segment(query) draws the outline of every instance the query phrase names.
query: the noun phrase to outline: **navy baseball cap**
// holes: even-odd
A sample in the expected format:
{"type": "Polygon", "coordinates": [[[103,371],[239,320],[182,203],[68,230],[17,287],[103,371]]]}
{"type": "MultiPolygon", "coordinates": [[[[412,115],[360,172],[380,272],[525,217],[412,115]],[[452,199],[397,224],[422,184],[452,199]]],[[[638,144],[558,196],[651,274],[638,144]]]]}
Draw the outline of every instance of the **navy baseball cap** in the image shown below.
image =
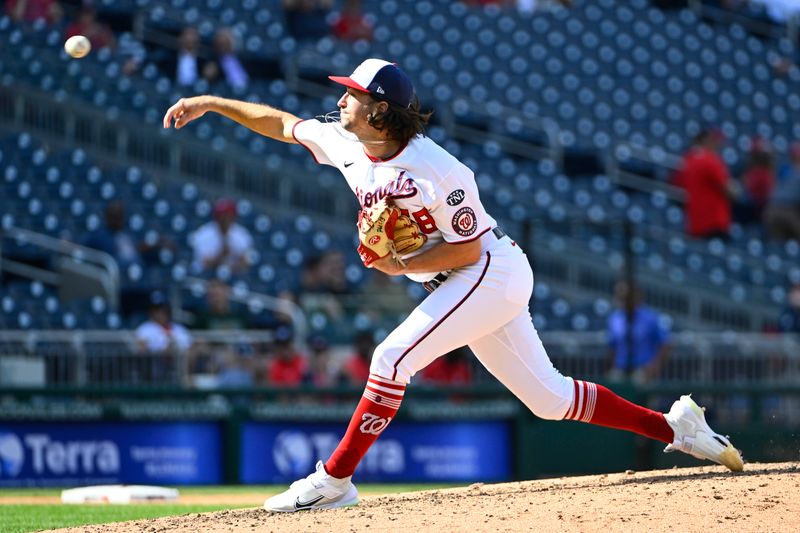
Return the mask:
{"type": "Polygon", "coordinates": [[[384,100],[404,108],[409,106],[412,102],[414,94],[414,88],[408,76],[395,64],[380,59],[372,58],[364,61],[356,68],[350,76],[328,76],[332,81],[353,89],[368,93],[378,100],[384,100]]]}

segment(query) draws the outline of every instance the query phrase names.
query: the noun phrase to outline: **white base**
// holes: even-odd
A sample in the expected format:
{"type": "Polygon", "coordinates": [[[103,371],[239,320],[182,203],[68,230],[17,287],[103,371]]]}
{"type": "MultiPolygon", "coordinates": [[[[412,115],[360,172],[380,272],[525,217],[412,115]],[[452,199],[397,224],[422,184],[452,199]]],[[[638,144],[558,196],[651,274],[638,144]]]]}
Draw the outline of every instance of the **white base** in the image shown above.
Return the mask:
{"type": "Polygon", "coordinates": [[[179,493],[177,489],[153,486],[131,485],[100,485],[63,490],[61,496],[62,503],[69,504],[100,503],[122,504],[137,503],[145,503],[155,501],[174,501],[178,499],[179,493]]]}

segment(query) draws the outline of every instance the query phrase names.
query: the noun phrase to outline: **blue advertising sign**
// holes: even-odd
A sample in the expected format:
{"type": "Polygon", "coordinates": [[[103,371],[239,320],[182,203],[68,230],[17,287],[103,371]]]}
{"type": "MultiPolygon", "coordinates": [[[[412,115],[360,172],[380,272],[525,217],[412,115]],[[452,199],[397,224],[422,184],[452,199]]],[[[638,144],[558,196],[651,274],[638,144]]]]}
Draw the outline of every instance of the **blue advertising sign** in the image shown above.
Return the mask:
{"type": "MultiPolygon", "coordinates": [[[[356,473],[358,481],[375,482],[447,482],[500,481],[509,479],[511,474],[511,437],[508,424],[500,421],[482,422],[415,422],[393,421],[381,435],[361,462],[356,473]]],[[[243,425],[241,445],[240,479],[242,483],[284,483],[293,481],[312,472],[317,459],[326,460],[335,448],[343,434],[345,426],[337,423],[299,424],[248,422],[243,425]]]]}
{"type": "Polygon", "coordinates": [[[222,476],[221,430],[216,423],[0,423],[0,487],[23,486],[54,486],[100,484],[212,484],[221,482],[222,476]]]}

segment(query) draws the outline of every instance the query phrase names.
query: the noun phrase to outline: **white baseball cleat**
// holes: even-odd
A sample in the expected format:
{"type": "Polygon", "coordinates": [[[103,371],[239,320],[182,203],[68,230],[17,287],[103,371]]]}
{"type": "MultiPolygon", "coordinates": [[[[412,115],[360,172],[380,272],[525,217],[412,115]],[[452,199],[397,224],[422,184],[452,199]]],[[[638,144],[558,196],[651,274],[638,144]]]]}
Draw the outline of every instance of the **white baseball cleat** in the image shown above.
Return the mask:
{"type": "Polygon", "coordinates": [[[725,466],[734,471],[743,471],[743,462],[740,452],[730,442],[727,438],[714,432],[706,422],[703,409],[694,402],[689,395],[685,395],[673,404],[669,412],[663,416],[674,431],[674,442],[666,446],[663,452],[681,451],[700,459],[710,460],[725,466]]]}
{"type": "Polygon", "coordinates": [[[322,461],[316,463],[316,471],[305,478],[293,482],[287,491],[265,500],[264,509],[275,512],[294,512],[304,510],[331,509],[359,504],[358,491],[351,481],[351,477],[340,479],[332,477],[325,471],[322,461]]]}

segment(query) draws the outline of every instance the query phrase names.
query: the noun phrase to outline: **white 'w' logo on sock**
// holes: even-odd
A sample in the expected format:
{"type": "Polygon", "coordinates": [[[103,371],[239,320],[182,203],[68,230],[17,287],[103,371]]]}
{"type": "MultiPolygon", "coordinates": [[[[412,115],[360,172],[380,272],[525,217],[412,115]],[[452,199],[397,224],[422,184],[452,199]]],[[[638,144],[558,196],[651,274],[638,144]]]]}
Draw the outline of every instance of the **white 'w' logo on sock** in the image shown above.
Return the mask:
{"type": "Polygon", "coordinates": [[[362,416],[362,423],[360,427],[360,432],[367,434],[379,435],[382,432],[392,419],[392,417],[382,418],[370,413],[364,413],[362,416]]]}

